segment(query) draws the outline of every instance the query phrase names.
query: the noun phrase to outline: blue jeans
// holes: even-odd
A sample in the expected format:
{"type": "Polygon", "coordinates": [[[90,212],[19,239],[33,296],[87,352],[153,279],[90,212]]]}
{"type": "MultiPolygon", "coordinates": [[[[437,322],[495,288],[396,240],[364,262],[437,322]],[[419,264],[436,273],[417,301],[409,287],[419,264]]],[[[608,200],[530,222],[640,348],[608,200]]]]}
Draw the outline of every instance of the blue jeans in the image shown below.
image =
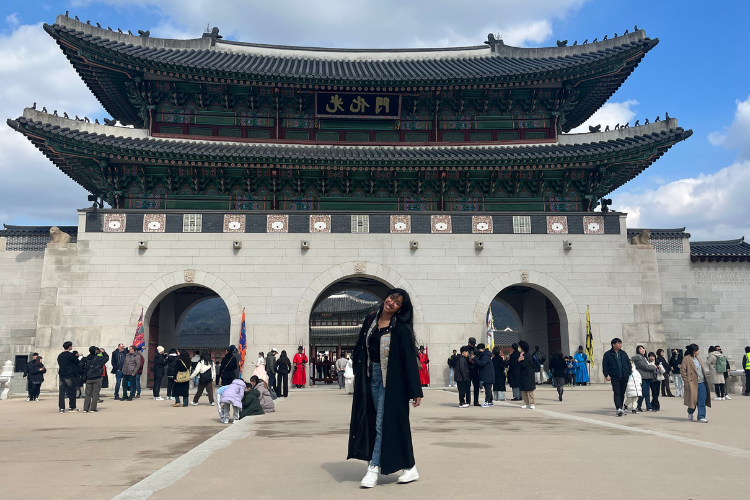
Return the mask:
{"type": "MultiPolygon", "coordinates": [[[[705,403],[707,395],[707,389],[706,382],[701,382],[703,383],[698,384],[697,399],[698,419],[705,419],[706,415],[706,407],[705,403]]],[[[688,408],[688,414],[692,415],[695,411],[695,408],[688,408]]]]}
{"type": "MultiPolygon", "coordinates": [[[[122,381],[123,375],[122,371],[118,371],[115,373],[116,377],[116,383],[114,391],[114,397],[117,398],[119,397],[119,393],[122,381]]],[[[123,388],[123,393],[126,394],[127,392],[127,387],[123,388]]]]}
{"type": "Polygon", "coordinates": [[[135,376],[135,380],[136,390],[137,395],[140,395],[141,393],[141,376],[140,374],[136,374],[135,376]]]}
{"type": "Polygon", "coordinates": [[[123,399],[127,399],[131,400],[134,398],[136,385],[135,382],[135,376],[131,375],[124,375],[123,380],[124,378],[123,387],[123,399]],[[130,390],[130,394],[128,397],[128,390],[130,390]]]}
{"type": "Polygon", "coordinates": [[[454,384],[454,368],[450,368],[449,381],[449,386],[453,386],[454,384]]]}
{"type": "Polygon", "coordinates": [[[651,401],[650,396],[650,384],[651,380],[644,379],[642,382],[642,395],[638,397],[637,404],[638,409],[642,409],[642,403],[645,399],[647,409],[652,409],[651,401]]]}
{"type": "Polygon", "coordinates": [[[370,386],[373,402],[376,408],[376,438],[371,463],[372,466],[380,466],[382,442],[382,425],[384,408],[385,388],[383,385],[382,373],[380,363],[370,363],[370,371],[371,373],[370,386]]]}

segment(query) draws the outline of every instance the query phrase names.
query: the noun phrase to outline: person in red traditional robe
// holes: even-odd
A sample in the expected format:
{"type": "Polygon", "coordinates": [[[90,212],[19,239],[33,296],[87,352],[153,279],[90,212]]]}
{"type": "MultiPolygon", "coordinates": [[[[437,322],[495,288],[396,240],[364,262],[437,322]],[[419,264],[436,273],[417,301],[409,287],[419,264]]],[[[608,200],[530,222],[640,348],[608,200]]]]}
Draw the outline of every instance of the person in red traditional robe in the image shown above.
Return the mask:
{"type": "Polygon", "coordinates": [[[429,367],[429,358],[425,351],[424,346],[420,346],[418,356],[421,366],[420,371],[419,369],[420,382],[423,387],[429,386],[430,382],[429,367]]]}
{"type": "Polygon", "coordinates": [[[294,356],[293,361],[295,369],[292,379],[292,385],[296,388],[303,388],[306,384],[306,365],[308,362],[308,357],[304,354],[302,345],[298,347],[298,353],[294,356]]]}

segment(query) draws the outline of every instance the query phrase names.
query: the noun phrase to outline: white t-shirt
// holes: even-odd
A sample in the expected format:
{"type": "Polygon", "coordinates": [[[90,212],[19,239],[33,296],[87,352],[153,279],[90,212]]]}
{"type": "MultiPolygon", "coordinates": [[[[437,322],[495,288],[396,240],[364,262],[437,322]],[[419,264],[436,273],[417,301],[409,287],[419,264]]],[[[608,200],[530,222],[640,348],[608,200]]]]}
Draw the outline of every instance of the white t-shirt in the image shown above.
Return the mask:
{"type": "Polygon", "coordinates": [[[699,384],[705,382],[705,379],[702,367],[698,359],[694,358],[693,357],[693,362],[697,372],[698,378],[698,382],[699,384]]]}

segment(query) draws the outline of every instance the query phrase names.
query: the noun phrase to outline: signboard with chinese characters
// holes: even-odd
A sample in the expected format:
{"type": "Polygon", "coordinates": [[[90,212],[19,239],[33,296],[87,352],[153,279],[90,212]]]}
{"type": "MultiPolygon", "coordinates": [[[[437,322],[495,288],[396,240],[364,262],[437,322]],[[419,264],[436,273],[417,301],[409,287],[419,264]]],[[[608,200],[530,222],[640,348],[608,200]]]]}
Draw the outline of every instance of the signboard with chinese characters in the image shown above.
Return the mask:
{"type": "Polygon", "coordinates": [[[359,118],[398,119],[400,114],[400,95],[396,94],[345,93],[341,92],[317,92],[316,97],[316,117],[323,118],[339,117],[344,118],[359,118]]]}

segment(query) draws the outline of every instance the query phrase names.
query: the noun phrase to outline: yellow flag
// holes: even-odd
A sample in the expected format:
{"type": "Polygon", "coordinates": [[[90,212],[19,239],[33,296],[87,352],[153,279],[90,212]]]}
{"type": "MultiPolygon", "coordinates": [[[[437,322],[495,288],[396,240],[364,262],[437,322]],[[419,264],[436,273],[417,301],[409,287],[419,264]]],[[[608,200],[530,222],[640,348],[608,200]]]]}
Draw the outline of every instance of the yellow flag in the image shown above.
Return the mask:
{"type": "Polygon", "coordinates": [[[593,335],[591,331],[591,327],[589,311],[589,307],[587,304],[586,319],[586,352],[592,368],[594,365],[593,335]]]}

